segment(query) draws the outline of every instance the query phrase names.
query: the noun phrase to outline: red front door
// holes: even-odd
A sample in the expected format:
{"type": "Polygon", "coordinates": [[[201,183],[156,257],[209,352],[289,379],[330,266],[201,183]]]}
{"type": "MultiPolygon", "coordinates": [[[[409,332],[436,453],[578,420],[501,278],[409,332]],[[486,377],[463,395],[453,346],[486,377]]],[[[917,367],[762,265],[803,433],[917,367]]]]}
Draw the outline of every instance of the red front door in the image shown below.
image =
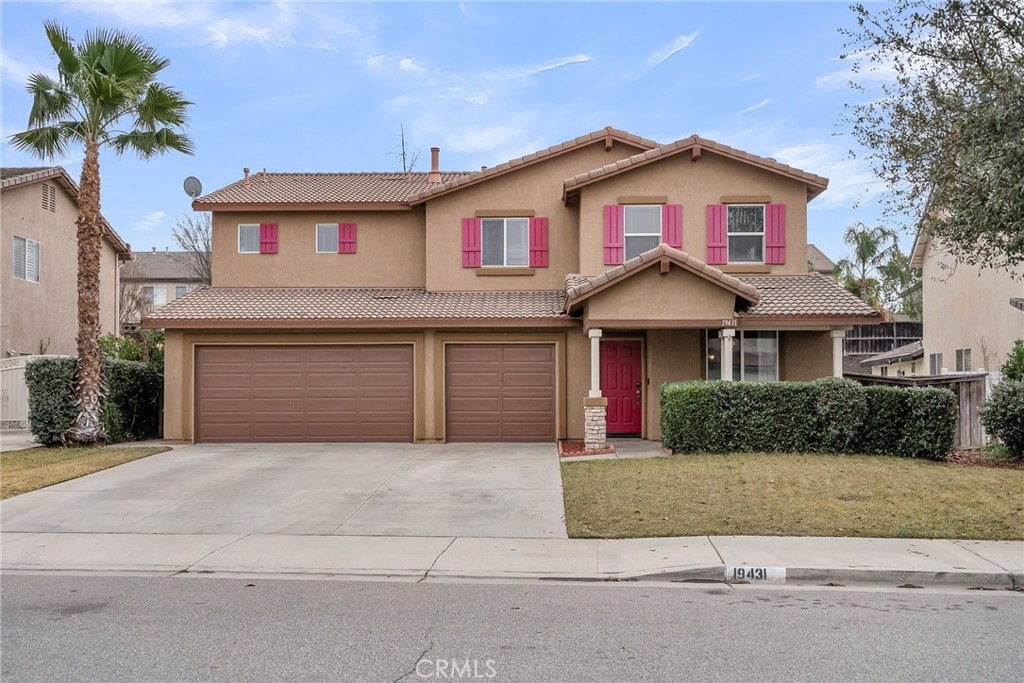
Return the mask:
{"type": "Polygon", "coordinates": [[[641,390],[641,343],[637,340],[603,340],[600,345],[601,392],[608,401],[607,410],[607,433],[612,434],[640,434],[642,430],[641,390]]]}

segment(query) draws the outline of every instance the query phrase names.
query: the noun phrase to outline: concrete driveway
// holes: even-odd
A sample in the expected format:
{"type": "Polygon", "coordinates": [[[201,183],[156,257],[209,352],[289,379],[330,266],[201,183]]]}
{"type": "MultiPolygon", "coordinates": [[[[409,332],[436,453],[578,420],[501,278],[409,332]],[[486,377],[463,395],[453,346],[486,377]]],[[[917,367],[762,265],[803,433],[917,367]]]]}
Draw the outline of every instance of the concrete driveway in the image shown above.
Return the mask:
{"type": "Polygon", "coordinates": [[[553,444],[307,444],[201,445],[183,447],[7,500],[0,504],[3,532],[56,532],[186,534],[252,534],[511,537],[516,538],[566,538],[559,460],[553,444]]]}

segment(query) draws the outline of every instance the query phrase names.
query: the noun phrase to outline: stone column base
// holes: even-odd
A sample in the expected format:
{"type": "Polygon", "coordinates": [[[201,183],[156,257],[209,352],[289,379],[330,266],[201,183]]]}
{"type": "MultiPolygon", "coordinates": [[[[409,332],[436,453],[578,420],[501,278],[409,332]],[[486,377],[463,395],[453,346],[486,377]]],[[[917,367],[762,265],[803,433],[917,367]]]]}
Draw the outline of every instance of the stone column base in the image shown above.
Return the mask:
{"type": "Polygon", "coordinates": [[[585,434],[584,441],[586,449],[604,449],[607,445],[606,415],[607,399],[602,397],[584,399],[585,417],[585,434]]]}

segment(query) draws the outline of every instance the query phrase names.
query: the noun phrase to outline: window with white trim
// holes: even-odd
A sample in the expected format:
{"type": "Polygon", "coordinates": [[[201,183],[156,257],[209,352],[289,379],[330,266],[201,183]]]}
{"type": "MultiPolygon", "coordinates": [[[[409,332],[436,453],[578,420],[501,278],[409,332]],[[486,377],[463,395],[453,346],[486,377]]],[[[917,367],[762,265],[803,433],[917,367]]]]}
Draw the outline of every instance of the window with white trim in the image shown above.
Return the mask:
{"type": "Polygon", "coordinates": [[[623,209],[624,260],[628,260],[658,246],[662,237],[662,205],[625,205],[623,209]]]}
{"type": "Polygon", "coordinates": [[[765,221],[765,205],[727,205],[728,262],[733,263],[764,263],[765,221]]]}
{"type": "Polygon", "coordinates": [[[956,372],[968,372],[972,370],[971,348],[964,348],[955,350],[956,358],[956,372]]]}
{"type": "Polygon", "coordinates": [[[166,287],[163,285],[144,285],[142,289],[143,300],[146,305],[151,306],[160,306],[166,304],[166,287]]]}
{"type": "Polygon", "coordinates": [[[529,266],[529,218],[482,218],[481,225],[482,266],[529,266]]]}
{"type": "Polygon", "coordinates": [[[260,224],[240,224],[238,227],[238,253],[260,253],[260,224]]]}
{"type": "Polygon", "coordinates": [[[175,298],[179,298],[195,290],[198,285],[192,284],[186,285],[175,285],[175,298]]]}
{"type": "Polygon", "coordinates": [[[889,370],[888,366],[884,365],[880,367],[880,376],[885,377],[889,376],[888,375],[888,370],[889,370]]]}
{"type": "Polygon", "coordinates": [[[943,354],[941,353],[933,353],[929,355],[929,375],[942,375],[943,354]]]}
{"type": "Polygon", "coordinates": [[[337,222],[330,224],[316,224],[316,253],[332,253],[337,254],[339,249],[339,226],[337,222]]]}
{"type": "MultiPolygon", "coordinates": [[[[778,331],[755,331],[737,330],[733,345],[733,379],[740,381],[774,381],[778,379],[778,331]]],[[[722,379],[721,359],[722,353],[722,345],[717,330],[707,330],[707,379],[712,380],[722,379]]]]}
{"type": "Polygon", "coordinates": [[[17,279],[35,283],[40,282],[40,242],[30,239],[13,236],[13,276],[17,279]]]}

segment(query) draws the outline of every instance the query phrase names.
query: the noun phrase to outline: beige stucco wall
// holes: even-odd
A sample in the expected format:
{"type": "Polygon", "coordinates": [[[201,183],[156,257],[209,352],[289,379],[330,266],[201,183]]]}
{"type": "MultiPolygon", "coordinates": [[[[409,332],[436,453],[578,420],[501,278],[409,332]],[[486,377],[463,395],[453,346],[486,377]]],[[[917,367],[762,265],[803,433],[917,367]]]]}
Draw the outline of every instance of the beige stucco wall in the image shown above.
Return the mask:
{"type": "Polygon", "coordinates": [[[212,226],[212,286],[221,287],[424,287],[424,250],[423,209],[400,211],[350,212],[214,212],[212,226]],[[353,222],[357,224],[357,250],[356,254],[316,253],[316,223],[353,222]],[[278,254],[238,253],[238,224],[278,223],[278,254]]]}
{"type": "Polygon", "coordinates": [[[780,340],[779,379],[787,381],[808,381],[833,375],[833,345],[830,331],[780,331],[780,340]]]}
{"type": "MultiPolygon", "coordinates": [[[[579,242],[577,209],[563,205],[562,196],[563,180],[642,151],[635,147],[617,142],[607,152],[602,140],[585,147],[559,155],[428,202],[426,217],[426,285],[429,290],[448,291],[487,290],[492,291],[561,289],[567,273],[579,272],[579,242]],[[536,216],[549,218],[549,267],[536,269],[527,276],[481,276],[476,269],[462,267],[462,219],[475,216],[478,211],[507,211],[509,216],[521,216],[523,211],[531,211],[536,216]]],[[[495,268],[479,271],[499,272],[495,268]]]]}
{"type": "Polygon", "coordinates": [[[586,327],[598,327],[640,321],[663,321],[670,323],[680,321],[705,321],[734,318],[735,294],[697,275],[673,265],[667,274],[660,274],[660,264],[655,264],[596,294],[586,301],[586,327]]]}
{"type": "Polygon", "coordinates": [[[1013,272],[1001,271],[963,264],[952,267],[952,261],[936,240],[932,240],[922,262],[922,281],[924,344],[923,375],[928,372],[930,354],[943,353],[943,367],[952,372],[956,370],[956,349],[971,348],[973,369],[999,370],[1016,339],[1024,339],[1024,312],[1011,307],[1008,302],[1011,297],[1024,297],[1024,267],[1018,267],[1015,281],[1013,272]]]}
{"type": "MultiPolygon", "coordinates": [[[[46,180],[56,189],[56,211],[51,213],[41,207],[42,181],[4,190],[0,202],[0,260],[2,291],[0,309],[0,355],[6,356],[8,351],[36,354],[44,347],[47,353],[73,355],[77,354],[77,250],[76,231],[77,205],[58,183],[46,180]],[[35,283],[13,278],[13,239],[15,235],[40,242],[40,283],[35,283]]],[[[100,313],[101,333],[117,333],[117,255],[105,239],[102,244],[100,286],[100,313]]]]}
{"type": "Polygon", "coordinates": [[[688,153],[679,154],[584,187],[580,196],[580,272],[591,275],[605,271],[603,247],[603,206],[610,204],[619,204],[621,198],[654,197],[667,199],[667,203],[683,205],[683,250],[701,260],[706,260],[706,205],[722,203],[723,198],[749,197],[752,203],[778,203],[786,205],[786,264],[774,266],[730,266],[724,269],[731,272],[784,273],[805,273],[807,269],[807,189],[803,183],[706,151],[695,163],[688,153]]]}
{"type": "Polygon", "coordinates": [[[701,338],[704,330],[650,330],[647,334],[646,342],[647,354],[647,373],[644,411],[645,415],[645,439],[661,440],[660,423],[660,386],[666,382],[698,380],[703,376],[703,360],[701,338]]]}

